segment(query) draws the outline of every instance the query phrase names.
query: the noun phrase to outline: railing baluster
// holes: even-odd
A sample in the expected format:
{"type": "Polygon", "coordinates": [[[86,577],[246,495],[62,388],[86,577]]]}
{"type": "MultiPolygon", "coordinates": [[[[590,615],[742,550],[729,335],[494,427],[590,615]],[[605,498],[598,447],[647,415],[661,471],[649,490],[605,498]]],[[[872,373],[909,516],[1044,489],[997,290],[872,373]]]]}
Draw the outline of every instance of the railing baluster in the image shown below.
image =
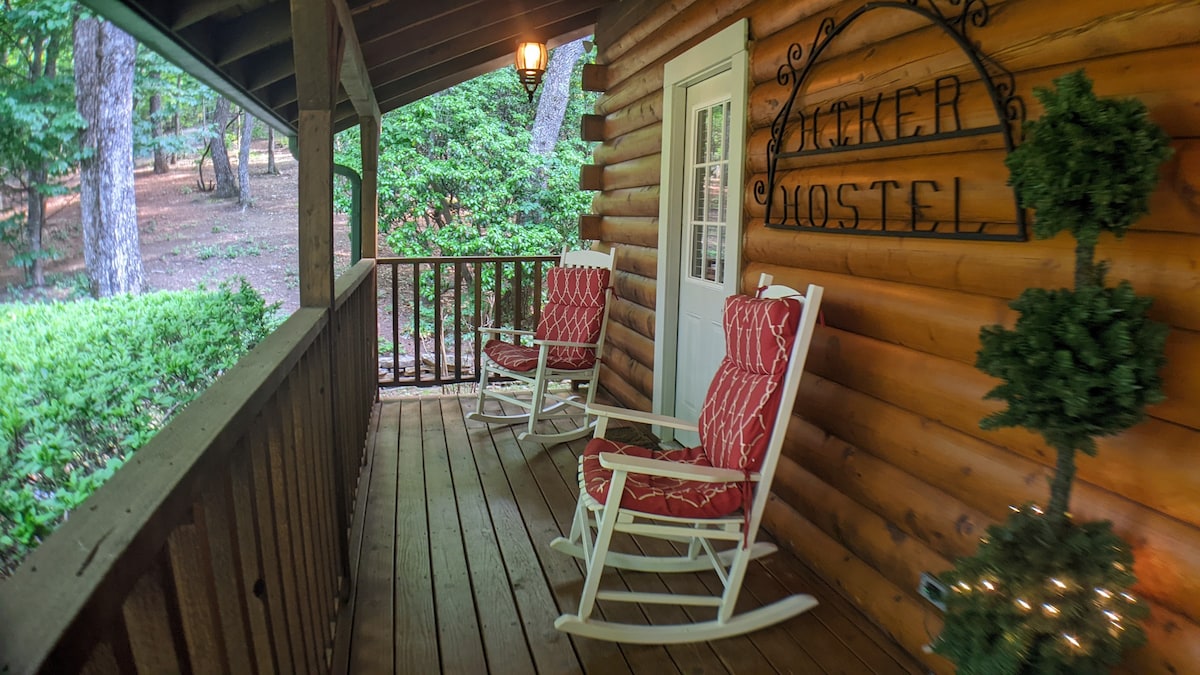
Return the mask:
{"type": "Polygon", "coordinates": [[[433,336],[434,340],[433,351],[433,376],[435,384],[442,384],[444,342],[442,334],[442,263],[436,262],[432,263],[434,277],[433,310],[433,336]]]}
{"type": "Polygon", "coordinates": [[[399,266],[397,262],[389,265],[392,274],[391,283],[392,335],[392,353],[393,357],[392,378],[392,384],[399,384],[401,373],[399,369],[400,359],[400,343],[399,330],[400,322],[398,288],[398,282],[399,266]]]}
{"type": "MultiPolygon", "coordinates": [[[[482,299],[482,264],[478,262],[473,263],[474,291],[475,303],[473,317],[473,325],[476,330],[481,326],[482,299]]],[[[478,379],[482,352],[482,340],[477,330],[473,335],[473,366],[475,379],[478,379]]]]}
{"type": "Polygon", "coordinates": [[[537,326],[540,322],[543,300],[542,296],[543,292],[542,284],[543,272],[542,260],[536,260],[534,263],[534,282],[535,288],[532,301],[533,305],[533,312],[534,316],[533,321],[534,326],[537,326]]]}
{"type": "Polygon", "coordinates": [[[497,260],[494,267],[493,314],[492,326],[497,328],[502,326],[501,316],[502,316],[503,281],[502,266],[503,264],[501,260],[497,260]]]}
{"type": "Polygon", "coordinates": [[[463,265],[461,261],[454,261],[454,327],[455,381],[462,381],[462,344],[463,338],[462,307],[462,289],[461,280],[463,265]]]}
{"type": "Polygon", "coordinates": [[[413,334],[414,356],[414,373],[413,378],[415,383],[420,385],[422,381],[421,372],[421,366],[422,348],[420,334],[420,262],[414,262],[412,266],[413,287],[413,334]]]}
{"type": "Polygon", "coordinates": [[[523,296],[523,263],[520,260],[514,261],[514,330],[522,330],[522,322],[525,312],[525,308],[523,296]]]}

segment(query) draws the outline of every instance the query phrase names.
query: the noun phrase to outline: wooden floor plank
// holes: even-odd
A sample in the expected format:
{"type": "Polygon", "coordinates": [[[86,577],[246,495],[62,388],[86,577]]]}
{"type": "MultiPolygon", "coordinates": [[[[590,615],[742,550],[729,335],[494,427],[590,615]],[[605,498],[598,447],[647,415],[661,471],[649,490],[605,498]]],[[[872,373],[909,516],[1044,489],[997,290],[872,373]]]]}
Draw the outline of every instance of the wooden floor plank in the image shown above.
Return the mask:
{"type": "MultiPolygon", "coordinates": [[[[887,675],[922,672],[917,664],[794,556],[782,551],[750,566],[739,604],[739,612],[794,592],[811,592],[822,601],[818,607],[787,622],[747,635],[714,642],[670,646],[624,645],[567,636],[552,629],[557,614],[576,611],[583,574],[580,561],[548,549],[549,540],[569,531],[577,494],[576,461],[587,439],[547,447],[515,440],[520,428],[489,426],[463,419],[476,403],[472,398],[414,399],[382,404],[377,427],[369,439],[368,475],[360,485],[362,504],[352,528],[352,560],[356,563],[350,607],[339,616],[338,645],[350,645],[334,663],[335,672],[461,673],[510,672],[665,675],[669,673],[834,673],[887,675]],[[382,637],[386,647],[372,650],[382,637]]],[[[719,582],[712,573],[665,575],[610,571],[602,582],[607,587],[652,592],[702,593],[718,589],[719,582]]],[[[598,609],[606,620],[661,624],[711,618],[711,610],[605,602],[598,609]]],[[[617,549],[654,554],[676,553],[680,544],[623,536],[615,541],[617,549]]]]}
{"type": "Polygon", "coordinates": [[[380,422],[375,438],[370,473],[364,483],[365,489],[360,496],[364,503],[363,517],[365,522],[361,532],[362,543],[353,559],[357,561],[356,587],[354,591],[353,640],[350,646],[348,673],[386,673],[394,666],[393,612],[396,527],[397,480],[397,449],[399,441],[400,407],[397,403],[383,403],[380,408],[380,422]]]}
{"type": "Polygon", "coordinates": [[[552,627],[558,615],[553,592],[543,572],[535,550],[539,542],[532,540],[502,466],[498,453],[486,424],[465,420],[467,400],[456,400],[479,474],[501,554],[504,560],[523,626],[526,640],[538,673],[570,673],[582,669],[579,660],[567,636],[552,627]]]}
{"type": "Polygon", "coordinates": [[[436,399],[428,398],[421,401],[422,444],[425,466],[426,499],[428,504],[430,555],[432,565],[439,647],[443,669],[448,672],[471,673],[486,673],[486,661],[482,645],[480,628],[465,554],[464,533],[460,523],[440,407],[436,399]]]}
{"type": "Polygon", "coordinates": [[[406,400],[401,405],[397,461],[398,473],[396,512],[396,553],[394,599],[395,673],[442,673],[437,642],[436,619],[429,541],[429,523],[427,518],[420,404],[419,400],[406,400]]]}
{"type": "Polygon", "coordinates": [[[489,673],[520,673],[533,672],[534,668],[506,569],[500,554],[500,546],[486,501],[479,473],[463,423],[461,409],[456,399],[442,398],[439,402],[445,430],[445,438],[470,577],[489,673]]]}
{"type": "MultiPolygon", "coordinates": [[[[512,428],[494,427],[490,430],[507,479],[518,499],[518,504],[546,578],[554,593],[558,613],[575,612],[583,577],[574,559],[548,549],[549,542],[562,533],[550,504],[546,500],[512,428]]],[[[612,643],[571,638],[571,642],[579,657],[583,672],[593,675],[632,673],[619,647],[612,643]]]]}

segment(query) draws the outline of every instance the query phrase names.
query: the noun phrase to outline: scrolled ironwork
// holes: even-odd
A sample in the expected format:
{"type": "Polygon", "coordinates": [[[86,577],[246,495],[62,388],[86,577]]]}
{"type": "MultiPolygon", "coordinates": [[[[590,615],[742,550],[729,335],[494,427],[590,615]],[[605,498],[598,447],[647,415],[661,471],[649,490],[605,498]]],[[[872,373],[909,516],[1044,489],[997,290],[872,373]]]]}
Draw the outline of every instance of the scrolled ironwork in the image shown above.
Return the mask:
{"type": "Polygon", "coordinates": [[[832,193],[838,206],[853,211],[853,225],[838,219],[836,231],[852,233],[1006,240],[1025,240],[1024,212],[1014,200],[1015,219],[1005,227],[991,232],[983,223],[975,230],[963,229],[960,215],[961,178],[953,178],[953,223],[945,222],[947,231],[939,230],[940,221],[918,228],[918,217],[926,206],[919,201],[941,190],[938,180],[881,180],[862,186],[844,182],[832,192],[829,185],[809,186],[808,225],[801,211],[802,191],[797,187],[794,200],[785,185],[776,196],[780,158],[851,151],[867,146],[883,147],[994,133],[1002,134],[1006,150],[1013,150],[1025,118],[1025,102],[1017,95],[1014,75],[988,55],[982,54],[967,32],[988,26],[992,12],[987,0],[941,0],[954,11],[945,12],[936,0],[872,0],[838,21],[833,16],[822,18],[806,56],[798,43],[789,44],[785,63],[780,66],[776,77],[781,85],[792,85],[791,94],[772,121],[770,138],[767,142],[768,163],[766,180],[755,182],[754,199],[765,206],[767,226],[831,232],[828,210],[832,193]],[[886,9],[907,11],[920,15],[953,39],[978,73],[992,103],[998,124],[964,129],[957,108],[962,86],[956,75],[939,78],[924,92],[917,86],[899,87],[894,93],[896,115],[894,136],[886,138],[878,117],[883,94],[876,96],[874,110],[868,115],[868,98],[860,96],[857,105],[848,99],[836,101],[827,111],[815,107],[807,117],[803,110],[796,114],[800,127],[795,151],[784,146],[795,105],[813,68],[829,44],[865,13],[886,9]],[[903,96],[914,97],[933,92],[934,118],[933,132],[921,134],[921,126],[914,127],[911,134],[901,134],[901,108],[903,96]],[[861,191],[879,190],[882,212],[876,229],[861,228],[858,208],[843,202],[843,191],[861,191]],[[907,229],[889,229],[889,220],[895,224],[899,219],[887,212],[888,191],[908,188],[912,214],[907,229]],[[818,129],[818,116],[836,115],[839,132],[834,140],[822,144],[818,129]],[[842,134],[844,112],[858,116],[858,142],[842,134]],[[947,131],[942,129],[943,113],[953,114],[947,131]],[[814,210],[813,198],[819,195],[824,204],[814,210]],[[875,140],[867,140],[869,130],[873,128],[875,140]]]}

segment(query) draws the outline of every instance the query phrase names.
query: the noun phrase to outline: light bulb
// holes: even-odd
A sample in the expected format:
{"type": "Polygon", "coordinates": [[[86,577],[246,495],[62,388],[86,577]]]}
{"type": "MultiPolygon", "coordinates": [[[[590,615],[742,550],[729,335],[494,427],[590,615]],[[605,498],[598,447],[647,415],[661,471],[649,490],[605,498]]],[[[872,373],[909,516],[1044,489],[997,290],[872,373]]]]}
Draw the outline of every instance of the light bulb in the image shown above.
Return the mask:
{"type": "Polygon", "coordinates": [[[1055,615],[1059,614],[1058,608],[1047,603],[1042,605],[1043,610],[1048,614],[1055,615]]]}

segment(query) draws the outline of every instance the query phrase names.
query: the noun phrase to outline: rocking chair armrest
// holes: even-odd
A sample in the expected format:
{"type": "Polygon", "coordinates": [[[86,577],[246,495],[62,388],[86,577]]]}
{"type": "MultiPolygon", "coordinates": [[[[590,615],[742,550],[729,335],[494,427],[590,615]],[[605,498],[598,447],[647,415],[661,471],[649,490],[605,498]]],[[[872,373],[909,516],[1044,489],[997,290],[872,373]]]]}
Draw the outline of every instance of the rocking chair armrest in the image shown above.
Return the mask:
{"type": "Polygon", "coordinates": [[[535,335],[535,331],[529,330],[521,330],[493,327],[479,327],[476,332],[483,334],[499,334],[508,335],[531,336],[535,335]]]}
{"type": "MultiPolygon", "coordinates": [[[[599,453],[601,466],[609,470],[704,482],[744,482],[747,477],[744,472],[732,469],[700,466],[677,462],[612,453],[599,453]]],[[[751,481],[759,481],[759,473],[752,473],[748,475],[751,481]]]]}
{"type": "Polygon", "coordinates": [[[590,348],[594,348],[598,345],[596,343],[580,342],[564,341],[554,340],[536,339],[532,342],[534,346],[539,346],[544,345],[554,347],[569,347],[590,348]]]}
{"type": "Polygon", "coordinates": [[[620,408],[599,404],[593,404],[587,408],[587,413],[592,415],[641,423],[657,425],[693,432],[697,432],[699,427],[696,423],[677,418],[645,412],[620,408]]]}

